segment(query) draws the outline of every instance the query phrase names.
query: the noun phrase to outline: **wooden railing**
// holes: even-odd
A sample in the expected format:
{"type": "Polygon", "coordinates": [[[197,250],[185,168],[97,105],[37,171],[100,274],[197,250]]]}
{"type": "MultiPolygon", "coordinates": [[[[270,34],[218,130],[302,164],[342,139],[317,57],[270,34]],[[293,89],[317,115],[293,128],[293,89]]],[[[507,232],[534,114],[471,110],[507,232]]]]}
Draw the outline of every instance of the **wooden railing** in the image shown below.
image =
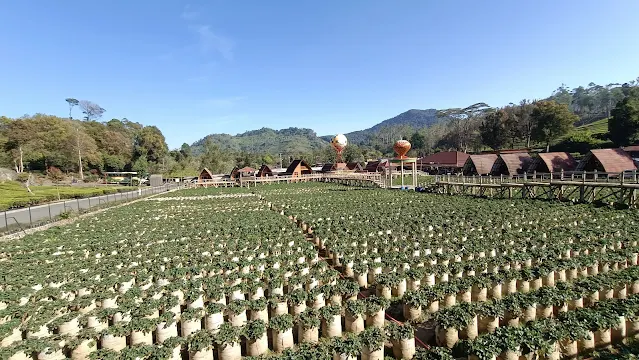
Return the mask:
{"type": "Polygon", "coordinates": [[[382,175],[375,173],[315,173],[313,174],[304,174],[297,176],[288,175],[263,177],[247,176],[240,177],[237,179],[209,179],[187,184],[187,187],[218,187],[253,186],[258,184],[273,183],[282,183],[316,181],[328,181],[333,180],[352,181],[369,182],[381,187],[383,187],[382,175]]]}
{"type": "Polygon", "coordinates": [[[451,174],[445,175],[435,175],[435,182],[439,183],[443,182],[450,183],[475,184],[490,184],[513,183],[528,183],[532,182],[553,183],[562,181],[569,182],[617,183],[618,184],[637,184],[639,180],[639,171],[634,170],[617,173],[610,173],[594,171],[590,172],[582,171],[543,173],[525,173],[512,176],[504,175],[495,176],[491,175],[485,175],[481,176],[477,175],[472,176],[456,175],[451,174]]]}

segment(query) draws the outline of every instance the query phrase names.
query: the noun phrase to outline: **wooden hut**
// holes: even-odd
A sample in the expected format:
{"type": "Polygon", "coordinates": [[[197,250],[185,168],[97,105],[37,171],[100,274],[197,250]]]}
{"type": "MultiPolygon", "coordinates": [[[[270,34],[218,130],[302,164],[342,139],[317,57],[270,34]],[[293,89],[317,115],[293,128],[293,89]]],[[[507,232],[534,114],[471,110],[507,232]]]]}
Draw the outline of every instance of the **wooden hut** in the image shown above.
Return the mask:
{"type": "Polygon", "coordinates": [[[494,164],[498,158],[498,154],[482,154],[480,155],[470,155],[467,159],[463,167],[463,175],[487,175],[491,173],[494,164]]]}
{"type": "Polygon", "coordinates": [[[198,177],[198,182],[201,182],[212,181],[213,178],[213,174],[206,168],[204,168],[200,173],[198,177]]]}
{"type": "Polygon", "coordinates": [[[551,152],[547,153],[539,153],[537,157],[535,157],[528,168],[528,172],[531,173],[537,172],[538,173],[565,172],[574,171],[577,165],[576,161],[568,152],[551,152]]]}
{"type": "Polygon", "coordinates": [[[303,160],[299,159],[293,161],[289,166],[286,171],[283,175],[291,176],[294,177],[298,177],[302,175],[308,175],[313,173],[312,169],[310,165],[303,160]]]}
{"type": "Polygon", "coordinates": [[[364,171],[369,172],[379,172],[383,170],[383,168],[380,168],[380,161],[374,160],[376,161],[371,161],[367,162],[366,167],[365,165],[364,171]]]}
{"type": "Polygon", "coordinates": [[[256,170],[250,167],[245,167],[241,168],[235,167],[232,171],[230,175],[231,180],[232,179],[236,179],[243,176],[250,176],[254,174],[256,170]]]}
{"type": "Polygon", "coordinates": [[[343,163],[327,163],[322,166],[320,172],[324,173],[329,172],[340,170],[346,170],[347,168],[347,164],[343,163]]]}
{"type": "MultiPolygon", "coordinates": [[[[389,162],[386,158],[382,160],[378,161],[377,160],[373,161],[369,161],[366,165],[364,169],[364,172],[384,172],[388,170],[389,166],[389,162]]],[[[399,165],[392,165],[394,171],[399,169],[399,165]]]]}
{"type": "Polygon", "coordinates": [[[419,170],[424,171],[437,173],[446,172],[459,172],[464,166],[469,157],[468,153],[456,151],[447,151],[443,152],[440,152],[423,157],[417,160],[417,166],[419,170]]]}
{"type": "Polygon", "coordinates": [[[256,175],[256,177],[260,177],[258,178],[273,176],[273,173],[269,166],[268,166],[264,164],[264,165],[261,166],[256,175]]]}
{"type": "Polygon", "coordinates": [[[584,171],[588,172],[595,171],[607,173],[619,173],[630,170],[636,170],[636,165],[628,153],[622,149],[618,148],[613,149],[594,149],[585,155],[576,168],[577,171],[584,171]]]}
{"type": "Polygon", "coordinates": [[[356,162],[350,162],[346,164],[346,168],[349,170],[354,171],[362,171],[363,169],[360,163],[356,162]]]}
{"type": "Polygon", "coordinates": [[[531,164],[533,159],[528,153],[509,153],[503,154],[502,152],[498,157],[494,163],[491,172],[492,175],[505,175],[512,176],[522,174],[527,171],[531,164]]]}

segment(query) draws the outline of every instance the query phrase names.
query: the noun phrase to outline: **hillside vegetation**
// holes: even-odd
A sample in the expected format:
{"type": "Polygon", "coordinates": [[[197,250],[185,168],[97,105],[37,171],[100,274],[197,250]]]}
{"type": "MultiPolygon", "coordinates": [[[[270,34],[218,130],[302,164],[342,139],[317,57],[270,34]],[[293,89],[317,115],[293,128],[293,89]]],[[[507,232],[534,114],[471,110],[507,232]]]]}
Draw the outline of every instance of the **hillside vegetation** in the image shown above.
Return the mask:
{"type": "Polygon", "coordinates": [[[277,130],[266,128],[250,131],[234,136],[227,134],[215,134],[209,135],[193,143],[193,153],[198,154],[203,152],[205,142],[210,139],[213,143],[217,145],[222,149],[230,151],[243,152],[276,154],[285,153],[309,153],[326,147],[328,142],[318,137],[316,133],[311,129],[297,128],[292,127],[287,129],[277,130]]]}

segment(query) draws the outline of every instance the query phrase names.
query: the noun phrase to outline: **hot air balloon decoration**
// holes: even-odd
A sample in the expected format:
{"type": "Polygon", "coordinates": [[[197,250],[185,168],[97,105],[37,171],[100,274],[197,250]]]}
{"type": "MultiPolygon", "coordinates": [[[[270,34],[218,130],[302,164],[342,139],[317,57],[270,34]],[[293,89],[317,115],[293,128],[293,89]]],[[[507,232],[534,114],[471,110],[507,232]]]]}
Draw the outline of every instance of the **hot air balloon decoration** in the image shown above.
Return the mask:
{"type": "Polygon", "coordinates": [[[331,146],[335,149],[336,153],[336,163],[340,163],[343,162],[342,159],[342,152],[347,145],[347,138],[342,134],[337,134],[336,136],[332,138],[331,142],[331,146]]]}
{"type": "Polygon", "coordinates": [[[399,140],[394,144],[393,148],[397,155],[398,160],[399,159],[406,159],[407,157],[406,155],[411,148],[411,145],[409,141],[405,140],[399,140]]]}

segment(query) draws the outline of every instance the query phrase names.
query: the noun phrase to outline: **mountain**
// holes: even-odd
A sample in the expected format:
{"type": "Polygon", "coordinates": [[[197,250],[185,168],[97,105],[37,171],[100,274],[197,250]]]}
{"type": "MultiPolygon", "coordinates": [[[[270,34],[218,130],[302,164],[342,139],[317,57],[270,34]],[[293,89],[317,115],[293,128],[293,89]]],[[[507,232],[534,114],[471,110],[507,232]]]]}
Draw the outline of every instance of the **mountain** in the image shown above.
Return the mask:
{"type": "MultiPolygon", "coordinates": [[[[392,118],[383,121],[370,128],[345,134],[349,142],[359,144],[365,141],[369,135],[373,135],[385,127],[405,125],[411,126],[415,128],[419,128],[428,127],[441,121],[437,116],[437,109],[431,109],[422,110],[416,109],[411,109],[392,118]]],[[[330,141],[331,136],[321,138],[330,141]]]]}
{"type": "MultiPolygon", "coordinates": [[[[234,136],[227,134],[211,134],[199,140],[192,144],[194,153],[200,153],[206,140],[210,139],[222,149],[238,152],[265,153],[276,154],[280,153],[293,154],[305,154],[325,148],[334,135],[318,137],[314,130],[309,129],[292,127],[287,129],[277,130],[266,128],[249,131],[234,136]]],[[[406,125],[416,128],[420,128],[430,126],[441,121],[436,117],[437,110],[433,109],[420,110],[416,109],[411,109],[392,118],[383,121],[370,128],[345,134],[349,142],[355,144],[360,144],[366,141],[368,136],[376,133],[383,128],[406,125]]]]}
{"type": "Polygon", "coordinates": [[[240,151],[255,153],[264,153],[277,154],[281,153],[294,154],[310,153],[315,150],[319,150],[325,148],[328,143],[317,135],[313,130],[309,129],[292,127],[280,130],[275,130],[268,128],[262,128],[258,130],[254,130],[233,136],[228,134],[213,134],[208,136],[193,143],[193,152],[200,153],[206,140],[210,139],[222,149],[239,152],[240,151]]]}

